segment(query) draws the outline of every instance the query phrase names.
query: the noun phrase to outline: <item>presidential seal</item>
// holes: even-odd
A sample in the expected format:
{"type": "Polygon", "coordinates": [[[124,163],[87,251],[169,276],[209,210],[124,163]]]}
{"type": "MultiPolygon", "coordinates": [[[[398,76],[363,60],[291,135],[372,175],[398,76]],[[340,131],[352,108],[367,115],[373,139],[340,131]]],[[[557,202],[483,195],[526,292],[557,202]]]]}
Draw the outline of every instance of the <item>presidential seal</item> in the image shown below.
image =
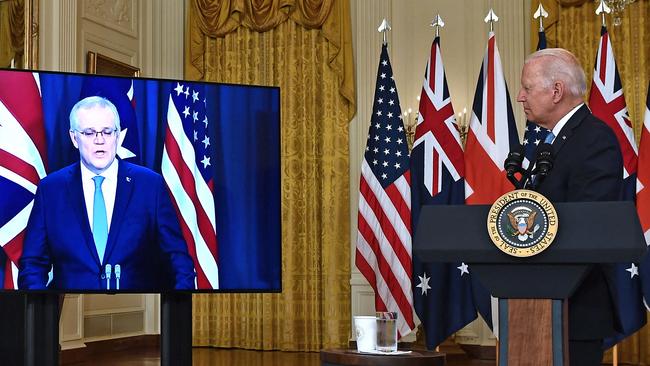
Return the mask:
{"type": "Polygon", "coordinates": [[[534,191],[521,189],[507,193],[498,198],[490,209],[487,220],[488,233],[492,241],[500,250],[509,255],[519,257],[529,257],[537,254],[548,248],[557,235],[558,221],[556,210],[550,201],[542,195],[534,191]]]}

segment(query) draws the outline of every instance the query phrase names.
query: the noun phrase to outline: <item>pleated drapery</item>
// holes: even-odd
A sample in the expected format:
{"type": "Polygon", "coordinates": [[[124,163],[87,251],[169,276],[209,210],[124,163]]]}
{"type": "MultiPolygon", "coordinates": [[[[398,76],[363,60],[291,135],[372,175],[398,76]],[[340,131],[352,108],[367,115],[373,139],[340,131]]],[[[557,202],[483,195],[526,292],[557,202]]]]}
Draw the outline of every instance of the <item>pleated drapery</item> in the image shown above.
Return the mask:
{"type": "Polygon", "coordinates": [[[189,79],[234,83],[279,86],[281,90],[281,110],[282,294],[202,294],[193,296],[193,344],[199,346],[234,347],[265,350],[317,351],[323,348],[347,346],[350,330],[350,242],[348,125],[355,111],[355,96],[351,42],[349,5],[347,1],[331,0],[243,0],[221,1],[191,0],[187,25],[185,77],[189,79]]]}

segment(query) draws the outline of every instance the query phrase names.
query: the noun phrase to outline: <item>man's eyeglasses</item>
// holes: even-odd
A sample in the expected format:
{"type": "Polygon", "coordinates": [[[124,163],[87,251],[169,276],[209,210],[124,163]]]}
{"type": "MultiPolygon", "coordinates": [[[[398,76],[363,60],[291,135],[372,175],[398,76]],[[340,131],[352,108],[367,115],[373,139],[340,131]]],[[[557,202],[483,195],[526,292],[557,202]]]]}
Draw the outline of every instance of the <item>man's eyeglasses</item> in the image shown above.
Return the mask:
{"type": "Polygon", "coordinates": [[[116,133],[118,129],[104,128],[103,130],[99,131],[95,131],[94,129],[76,130],[75,131],[80,133],[80,134],[86,138],[90,139],[94,139],[99,137],[100,135],[105,138],[109,138],[113,137],[116,133]]]}

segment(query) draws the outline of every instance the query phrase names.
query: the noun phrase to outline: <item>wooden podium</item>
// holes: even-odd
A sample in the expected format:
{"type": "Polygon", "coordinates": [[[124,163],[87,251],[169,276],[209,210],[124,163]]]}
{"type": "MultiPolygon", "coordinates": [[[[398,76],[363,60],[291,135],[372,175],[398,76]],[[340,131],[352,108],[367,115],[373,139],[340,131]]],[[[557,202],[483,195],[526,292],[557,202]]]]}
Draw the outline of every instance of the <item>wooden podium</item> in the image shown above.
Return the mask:
{"type": "Polygon", "coordinates": [[[523,258],[509,256],[494,246],[488,234],[486,222],[490,206],[484,205],[466,206],[423,206],[419,220],[413,250],[425,262],[464,262],[470,264],[470,270],[490,292],[494,296],[499,298],[499,366],[527,364],[561,366],[568,366],[568,321],[567,300],[579,285],[592,264],[607,263],[637,262],[646,251],[646,246],[634,204],[630,202],[582,202],[555,204],[559,222],[557,235],[550,247],[535,256],[523,258]]]}

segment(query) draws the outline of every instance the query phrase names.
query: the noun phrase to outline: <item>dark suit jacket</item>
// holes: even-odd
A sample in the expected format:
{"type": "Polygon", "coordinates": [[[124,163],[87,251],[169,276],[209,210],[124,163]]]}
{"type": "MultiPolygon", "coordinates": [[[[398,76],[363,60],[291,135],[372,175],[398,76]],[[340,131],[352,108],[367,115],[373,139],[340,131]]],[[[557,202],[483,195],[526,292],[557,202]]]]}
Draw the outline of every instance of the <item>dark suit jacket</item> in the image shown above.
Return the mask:
{"type": "MultiPolygon", "coordinates": [[[[553,142],[554,165],[548,176],[539,184],[538,191],[554,202],[589,201],[618,201],[621,197],[623,186],[623,164],[621,152],[616,136],[609,126],[592,115],[586,105],[582,106],[567,122],[553,142]]],[[[617,317],[616,306],[613,296],[613,278],[610,266],[596,265],[591,270],[576,291],[569,299],[569,339],[601,339],[611,335],[616,330],[620,329],[620,322],[617,317]]]]}
{"type": "MultiPolygon", "coordinates": [[[[120,290],[144,292],[156,292],[171,288],[182,289],[193,289],[195,275],[193,263],[181,234],[179,223],[161,175],[146,168],[119,160],[117,177],[118,181],[115,202],[103,264],[101,265],[94,242],[87,214],[82,187],[80,162],[48,175],[39,183],[26,231],[18,281],[19,289],[45,289],[48,278],[48,273],[53,265],[53,279],[48,288],[53,289],[98,291],[106,289],[107,282],[104,276],[105,264],[121,265],[120,290]]],[[[116,282],[113,274],[110,285],[115,290],[116,282]]]]}

